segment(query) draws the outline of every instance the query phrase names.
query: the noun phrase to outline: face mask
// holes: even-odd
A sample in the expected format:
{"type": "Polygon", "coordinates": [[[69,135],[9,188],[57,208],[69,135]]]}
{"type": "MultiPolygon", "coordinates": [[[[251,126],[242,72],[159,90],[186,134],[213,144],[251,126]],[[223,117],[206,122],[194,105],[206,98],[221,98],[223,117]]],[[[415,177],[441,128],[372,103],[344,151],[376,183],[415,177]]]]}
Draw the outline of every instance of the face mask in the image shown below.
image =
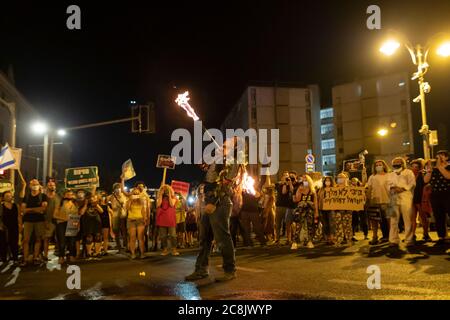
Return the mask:
{"type": "Polygon", "coordinates": [[[338,180],[337,178],[337,183],[340,184],[344,184],[345,183],[345,179],[339,178],[338,180]]]}
{"type": "Polygon", "coordinates": [[[309,183],[306,181],[303,182],[303,187],[306,188],[310,187],[309,186],[309,183]]]}
{"type": "Polygon", "coordinates": [[[384,170],[383,166],[376,166],[375,169],[377,173],[380,173],[384,171],[384,170]]]}
{"type": "Polygon", "coordinates": [[[402,165],[398,164],[394,164],[393,167],[395,170],[401,169],[402,167],[402,165]]]}
{"type": "Polygon", "coordinates": [[[329,187],[330,185],[331,187],[331,182],[330,181],[326,181],[325,184],[325,186],[329,187]]]}
{"type": "Polygon", "coordinates": [[[40,186],[36,185],[32,186],[31,185],[31,190],[36,191],[40,190],[40,186]]]}
{"type": "Polygon", "coordinates": [[[63,198],[63,201],[72,201],[75,199],[71,198],[63,198]]]}
{"type": "Polygon", "coordinates": [[[133,195],[132,194],[131,199],[136,200],[140,198],[140,196],[138,195],[133,195]]]}

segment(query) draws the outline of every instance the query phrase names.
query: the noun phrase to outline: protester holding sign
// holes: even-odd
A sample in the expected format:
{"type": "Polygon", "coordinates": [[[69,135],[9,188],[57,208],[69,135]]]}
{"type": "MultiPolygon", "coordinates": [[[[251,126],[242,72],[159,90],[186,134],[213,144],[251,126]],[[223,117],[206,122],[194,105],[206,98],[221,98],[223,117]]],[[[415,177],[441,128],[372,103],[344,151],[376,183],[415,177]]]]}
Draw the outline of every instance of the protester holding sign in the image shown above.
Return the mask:
{"type": "Polygon", "coordinates": [[[325,192],[329,192],[331,188],[335,186],[335,182],[333,178],[329,176],[323,178],[322,186],[318,193],[318,202],[320,213],[321,220],[323,228],[323,233],[325,240],[328,245],[334,245],[334,237],[335,231],[331,229],[333,224],[332,219],[334,212],[331,210],[323,210],[323,203],[325,192]]]}
{"type": "Polygon", "coordinates": [[[175,207],[177,199],[172,188],[168,185],[162,185],[158,192],[157,207],[156,224],[158,228],[160,237],[164,245],[164,249],[161,255],[168,255],[168,251],[169,243],[172,250],[172,255],[176,256],[180,254],[179,253],[176,248],[176,212],[175,207]]]}
{"type": "MultiPolygon", "coordinates": [[[[336,241],[335,245],[339,246],[346,243],[351,245],[352,243],[353,232],[352,227],[352,211],[349,205],[348,209],[344,208],[343,209],[335,210],[333,216],[333,222],[335,230],[335,237],[336,241]]],[[[344,187],[348,186],[348,182],[349,178],[345,173],[341,173],[337,175],[336,187],[344,187]]]]}
{"type": "Polygon", "coordinates": [[[109,196],[109,201],[111,205],[112,213],[112,232],[116,242],[116,247],[119,251],[125,248],[127,248],[128,244],[127,240],[128,236],[127,231],[127,213],[126,206],[127,198],[122,191],[121,184],[116,182],[113,186],[113,193],[109,196]],[[122,246],[120,240],[122,237],[122,246]]]}
{"type": "Polygon", "coordinates": [[[83,239],[85,240],[86,256],[89,258],[92,254],[93,257],[97,257],[100,255],[101,245],[101,215],[103,212],[103,210],[99,203],[98,196],[94,193],[89,195],[88,200],[85,206],[81,209],[82,221],[82,229],[83,239]],[[93,244],[95,250],[93,254],[92,253],[93,244]]]}
{"type": "Polygon", "coordinates": [[[66,256],[66,248],[68,249],[70,262],[74,262],[77,254],[76,245],[76,238],[79,232],[79,225],[73,224],[77,220],[79,223],[79,209],[75,202],[75,196],[72,190],[66,190],[61,201],[59,206],[55,208],[54,217],[56,221],[56,233],[58,244],[58,249],[59,264],[63,264],[66,256]],[[71,222],[68,229],[69,220],[71,222]]]}
{"type": "Polygon", "coordinates": [[[378,244],[378,226],[380,225],[382,233],[381,243],[388,241],[389,233],[389,223],[387,215],[387,209],[390,199],[387,183],[387,176],[390,170],[388,166],[384,160],[376,160],[373,165],[372,174],[369,178],[367,184],[367,199],[368,203],[366,211],[367,211],[370,222],[372,226],[373,236],[369,244],[374,245],[378,244]]]}
{"type": "Polygon", "coordinates": [[[405,228],[405,241],[407,246],[411,246],[414,244],[412,223],[411,223],[413,212],[413,194],[416,183],[415,175],[411,170],[407,168],[405,158],[397,157],[392,160],[394,171],[388,174],[387,178],[387,182],[390,193],[390,224],[389,241],[392,247],[398,247],[400,241],[399,234],[399,225],[400,215],[402,215],[405,228]]]}
{"type": "Polygon", "coordinates": [[[33,234],[35,235],[34,260],[34,264],[40,264],[39,257],[41,246],[41,241],[45,233],[45,213],[47,206],[47,199],[46,195],[42,193],[38,179],[32,179],[29,184],[31,191],[25,198],[21,206],[21,210],[23,213],[24,232],[23,245],[23,259],[22,266],[26,266],[28,262],[30,240],[33,234]]]}
{"type": "MultiPolygon", "coordinates": [[[[354,237],[359,227],[362,229],[364,236],[364,240],[367,240],[368,234],[368,221],[367,214],[365,210],[354,210],[352,213],[352,220],[353,236],[352,241],[356,242],[358,240],[354,237]]],[[[363,182],[359,181],[359,179],[355,177],[354,176],[351,180],[351,186],[355,187],[359,187],[364,186],[363,182]]]]}

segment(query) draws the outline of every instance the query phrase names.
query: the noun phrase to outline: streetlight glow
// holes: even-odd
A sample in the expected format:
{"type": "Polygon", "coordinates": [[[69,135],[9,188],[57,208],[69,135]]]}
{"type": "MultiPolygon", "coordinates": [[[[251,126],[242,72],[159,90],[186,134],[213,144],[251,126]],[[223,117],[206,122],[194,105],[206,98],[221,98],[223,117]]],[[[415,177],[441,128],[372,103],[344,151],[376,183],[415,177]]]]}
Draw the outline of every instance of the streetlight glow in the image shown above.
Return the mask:
{"type": "Polygon", "coordinates": [[[450,41],[444,43],[437,49],[436,53],[441,56],[444,57],[449,57],[450,55],[450,41]]]}
{"type": "Polygon", "coordinates": [[[61,137],[65,136],[67,132],[63,129],[59,129],[57,132],[58,136],[62,136],[61,137]]]}
{"type": "Polygon", "coordinates": [[[37,134],[45,134],[48,130],[47,124],[46,124],[42,122],[37,122],[33,124],[31,129],[32,129],[33,132],[37,134]]]}
{"type": "Polygon", "coordinates": [[[387,135],[388,134],[388,130],[386,128],[382,128],[378,130],[377,133],[378,135],[383,137],[387,135]]]}
{"type": "Polygon", "coordinates": [[[400,47],[400,43],[398,41],[394,40],[388,40],[383,44],[379,50],[379,51],[388,56],[389,56],[395,53],[398,48],[400,47]]]}

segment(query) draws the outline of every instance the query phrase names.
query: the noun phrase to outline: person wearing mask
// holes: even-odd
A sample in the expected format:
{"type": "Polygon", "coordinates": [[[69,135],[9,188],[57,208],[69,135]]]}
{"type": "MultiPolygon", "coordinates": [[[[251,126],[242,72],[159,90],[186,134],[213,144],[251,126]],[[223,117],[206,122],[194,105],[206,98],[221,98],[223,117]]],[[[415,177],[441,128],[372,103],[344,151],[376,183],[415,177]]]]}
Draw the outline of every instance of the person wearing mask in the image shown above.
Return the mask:
{"type": "Polygon", "coordinates": [[[300,184],[297,181],[297,174],[294,170],[289,173],[289,178],[287,181],[287,188],[289,196],[289,200],[285,218],[286,226],[287,245],[290,246],[292,245],[292,225],[294,221],[294,211],[297,206],[297,204],[294,199],[296,199],[295,195],[300,184]]]}
{"type": "Polygon", "coordinates": [[[413,194],[416,183],[416,179],[413,172],[407,168],[405,159],[401,157],[397,157],[392,160],[393,172],[389,173],[387,178],[387,182],[390,194],[390,203],[389,207],[390,217],[390,222],[389,241],[391,246],[398,248],[400,242],[399,233],[399,224],[400,216],[403,217],[405,232],[405,242],[407,247],[414,245],[412,222],[411,224],[413,212],[413,194]]]}
{"type": "Polygon", "coordinates": [[[109,204],[108,203],[108,198],[106,192],[100,192],[99,197],[100,201],[100,205],[104,212],[100,215],[101,219],[101,225],[103,245],[103,250],[102,255],[107,255],[108,253],[109,237],[111,232],[112,210],[109,204]]]}
{"type": "Polygon", "coordinates": [[[288,208],[291,204],[290,196],[289,177],[289,171],[284,171],[281,176],[280,181],[275,184],[276,194],[276,204],[275,227],[275,245],[280,243],[281,232],[283,223],[285,223],[285,219],[288,208]]]}
{"type": "Polygon", "coordinates": [[[0,257],[5,263],[7,260],[7,252],[10,251],[12,260],[15,265],[19,263],[18,257],[19,251],[19,233],[22,232],[22,217],[19,206],[13,202],[13,195],[11,191],[6,191],[2,194],[3,204],[0,198],[0,257]]]}
{"type": "Polygon", "coordinates": [[[101,215],[103,212],[103,210],[99,203],[98,196],[93,192],[88,198],[85,206],[81,209],[82,221],[82,230],[83,238],[86,242],[85,245],[87,258],[93,257],[96,258],[100,256],[101,244],[101,215]],[[94,253],[91,252],[94,246],[94,253]]]}
{"type": "MultiPolygon", "coordinates": [[[[352,214],[352,226],[353,234],[352,241],[357,243],[357,239],[355,237],[357,230],[358,232],[358,227],[360,227],[364,235],[364,240],[368,240],[368,220],[367,215],[365,210],[361,210],[363,211],[353,211],[352,214]]],[[[362,187],[365,185],[361,182],[360,182],[358,178],[355,177],[351,179],[351,186],[356,187],[362,187]]]]}
{"type": "Polygon", "coordinates": [[[329,191],[331,187],[335,187],[335,182],[333,178],[329,176],[323,178],[322,186],[318,192],[318,202],[321,220],[323,228],[323,234],[327,245],[335,245],[333,234],[336,233],[332,229],[333,222],[332,224],[333,211],[329,210],[323,210],[323,203],[325,192],[329,191]]]}
{"type": "Polygon", "coordinates": [[[416,239],[416,234],[415,236],[417,225],[417,216],[418,214],[423,228],[423,241],[426,242],[431,241],[429,234],[429,226],[427,213],[422,210],[422,203],[423,193],[425,185],[423,172],[422,159],[416,159],[411,162],[411,169],[415,175],[416,181],[416,187],[414,188],[413,203],[413,211],[411,223],[414,240],[416,239]]]}
{"type": "Polygon", "coordinates": [[[387,177],[390,170],[388,166],[384,160],[375,160],[372,170],[372,174],[369,178],[367,184],[367,211],[372,228],[373,236],[369,244],[374,245],[378,244],[378,226],[380,225],[382,233],[381,243],[388,241],[389,235],[389,222],[387,213],[387,209],[390,202],[390,197],[387,182],[387,177]]]}
{"type": "Polygon", "coordinates": [[[298,249],[298,245],[302,239],[300,239],[302,229],[306,237],[304,240],[304,245],[311,249],[314,248],[313,240],[315,233],[315,227],[318,223],[319,219],[318,201],[313,181],[308,175],[303,175],[300,181],[295,195],[294,196],[294,200],[297,204],[297,208],[295,212],[295,232],[291,249],[294,250],[298,249]]]}
{"type": "Polygon", "coordinates": [[[436,162],[428,161],[426,165],[426,174],[423,181],[430,184],[432,189],[431,198],[431,204],[436,223],[436,228],[439,239],[437,243],[439,245],[444,245],[447,237],[447,216],[450,212],[450,165],[448,164],[449,154],[447,150],[439,150],[436,155],[436,162]]]}
{"type": "Polygon", "coordinates": [[[77,236],[80,230],[74,234],[76,235],[66,234],[69,220],[78,221],[79,223],[79,209],[76,203],[74,193],[70,190],[66,190],[63,195],[63,197],[60,202],[59,206],[55,208],[54,217],[56,224],[56,235],[58,243],[58,255],[59,259],[57,263],[62,264],[65,262],[66,254],[66,248],[69,252],[69,260],[71,264],[76,261],[77,252],[76,247],[77,236]]]}
{"type": "Polygon", "coordinates": [[[56,209],[60,204],[61,198],[56,192],[56,185],[55,180],[51,179],[47,182],[46,194],[47,200],[48,205],[45,214],[45,231],[43,243],[44,246],[43,251],[43,259],[48,262],[48,257],[49,243],[55,232],[56,224],[55,226],[53,216],[56,209]]]}
{"type": "Polygon", "coordinates": [[[21,205],[21,211],[23,214],[23,228],[24,232],[23,239],[23,261],[21,266],[25,267],[28,263],[30,240],[34,233],[35,238],[35,243],[33,259],[35,264],[40,264],[39,257],[41,246],[41,242],[45,234],[45,214],[47,207],[47,199],[46,195],[42,193],[38,179],[32,179],[29,184],[31,191],[24,199],[21,205]]]}
{"type": "MultiPolygon", "coordinates": [[[[336,241],[335,245],[339,246],[345,243],[344,238],[347,244],[352,245],[353,230],[352,229],[352,211],[348,210],[335,210],[333,216],[333,222],[336,234],[335,235],[336,241]]],[[[344,187],[348,186],[348,182],[349,178],[347,174],[341,173],[337,175],[336,183],[336,187],[344,187]]]]}
{"type": "Polygon", "coordinates": [[[178,200],[176,204],[176,219],[177,227],[176,225],[177,239],[177,247],[183,249],[185,248],[186,226],[186,202],[184,198],[180,193],[176,193],[177,200],[178,200]]]}
{"type": "Polygon", "coordinates": [[[164,246],[163,250],[161,255],[165,256],[169,254],[168,249],[170,247],[172,251],[172,255],[176,256],[180,255],[176,247],[176,208],[175,210],[176,202],[178,201],[172,188],[168,185],[164,185],[159,188],[157,202],[157,207],[156,224],[159,231],[159,235],[164,246]]]}
{"type": "Polygon", "coordinates": [[[112,235],[115,240],[116,244],[116,248],[120,251],[126,249],[128,246],[127,237],[128,239],[127,230],[127,213],[126,206],[127,198],[122,191],[121,184],[115,183],[113,186],[113,193],[110,195],[109,200],[112,211],[112,235]],[[122,244],[120,243],[120,239],[122,239],[122,244]]]}
{"type": "Polygon", "coordinates": [[[146,213],[145,200],[141,197],[141,192],[138,188],[134,188],[131,193],[130,198],[127,202],[127,206],[128,218],[127,223],[129,235],[129,244],[131,255],[131,260],[136,258],[135,250],[136,252],[136,240],[138,240],[139,249],[140,253],[140,259],[144,259],[145,248],[144,241],[144,234],[146,223],[148,218],[146,213]]]}

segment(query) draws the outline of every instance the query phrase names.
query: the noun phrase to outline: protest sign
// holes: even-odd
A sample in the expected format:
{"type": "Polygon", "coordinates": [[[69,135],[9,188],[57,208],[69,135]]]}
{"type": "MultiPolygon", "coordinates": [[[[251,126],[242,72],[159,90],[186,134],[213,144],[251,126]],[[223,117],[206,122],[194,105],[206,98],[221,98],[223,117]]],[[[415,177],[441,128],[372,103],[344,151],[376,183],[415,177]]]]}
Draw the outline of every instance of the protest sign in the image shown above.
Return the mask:
{"type": "Polygon", "coordinates": [[[9,169],[14,169],[19,170],[21,165],[22,151],[22,149],[20,148],[11,148],[11,152],[15,160],[15,161],[14,165],[9,169]]]}
{"type": "Polygon", "coordinates": [[[69,215],[68,223],[67,224],[65,236],[68,237],[73,237],[77,236],[77,235],[80,230],[80,216],[76,214],[73,214],[69,215]]]}
{"type": "Polygon", "coordinates": [[[159,168],[175,169],[175,161],[176,161],[175,157],[173,157],[169,155],[158,155],[158,157],[156,167],[159,168]]]}
{"type": "Polygon", "coordinates": [[[360,211],[364,210],[365,198],[365,187],[331,187],[324,189],[323,210],[343,210],[360,211]]]}
{"type": "Polygon", "coordinates": [[[71,168],[66,169],[65,174],[65,187],[71,189],[85,189],[89,188],[98,187],[99,185],[98,172],[98,168],[94,166],[89,167],[85,167],[71,168]]]}
{"type": "Polygon", "coordinates": [[[171,187],[173,188],[174,192],[177,192],[180,193],[186,200],[189,193],[189,189],[190,185],[189,183],[180,181],[172,180],[171,183],[171,187]]]}
{"type": "Polygon", "coordinates": [[[131,159],[129,159],[123,163],[122,168],[122,174],[125,181],[129,180],[136,176],[136,175],[131,159]]]}

